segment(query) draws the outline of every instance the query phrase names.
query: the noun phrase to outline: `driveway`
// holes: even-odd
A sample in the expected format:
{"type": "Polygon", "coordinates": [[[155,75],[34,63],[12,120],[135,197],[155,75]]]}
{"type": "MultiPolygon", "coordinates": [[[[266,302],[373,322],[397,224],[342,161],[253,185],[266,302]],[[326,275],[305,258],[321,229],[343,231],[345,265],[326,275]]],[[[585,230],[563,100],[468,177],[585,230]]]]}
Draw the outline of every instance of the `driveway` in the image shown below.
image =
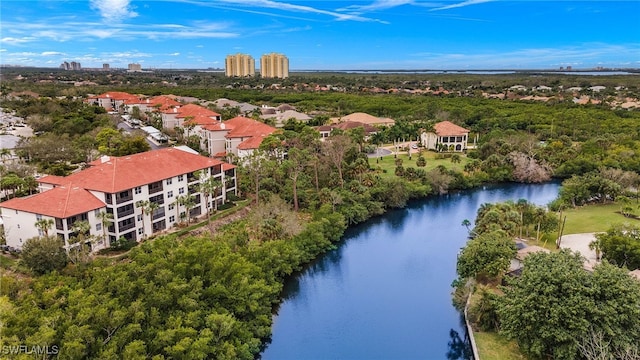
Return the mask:
{"type": "Polygon", "coordinates": [[[586,259],[584,263],[588,263],[592,267],[599,262],[596,260],[596,254],[594,250],[589,249],[589,243],[595,240],[595,233],[582,233],[580,234],[571,234],[562,236],[561,241],[561,248],[565,248],[570,249],[575,252],[579,252],[586,259]]]}

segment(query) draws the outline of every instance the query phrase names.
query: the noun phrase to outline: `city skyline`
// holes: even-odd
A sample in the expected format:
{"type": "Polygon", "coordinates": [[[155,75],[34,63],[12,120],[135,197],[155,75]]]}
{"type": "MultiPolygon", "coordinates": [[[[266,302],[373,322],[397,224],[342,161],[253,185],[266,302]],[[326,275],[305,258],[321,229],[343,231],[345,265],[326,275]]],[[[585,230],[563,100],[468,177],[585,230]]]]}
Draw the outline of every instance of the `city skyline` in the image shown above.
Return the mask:
{"type": "Polygon", "coordinates": [[[244,53],[257,58],[272,52],[285,54],[289,58],[290,70],[317,70],[508,69],[607,68],[640,68],[640,1],[528,1],[468,0],[448,1],[394,0],[345,1],[203,0],[134,1],[129,0],[53,1],[28,1],[6,0],[0,3],[0,64],[57,68],[64,61],[81,63],[83,68],[101,68],[105,62],[113,68],[126,68],[129,63],[140,63],[143,69],[164,68],[224,68],[227,54],[244,53]]]}

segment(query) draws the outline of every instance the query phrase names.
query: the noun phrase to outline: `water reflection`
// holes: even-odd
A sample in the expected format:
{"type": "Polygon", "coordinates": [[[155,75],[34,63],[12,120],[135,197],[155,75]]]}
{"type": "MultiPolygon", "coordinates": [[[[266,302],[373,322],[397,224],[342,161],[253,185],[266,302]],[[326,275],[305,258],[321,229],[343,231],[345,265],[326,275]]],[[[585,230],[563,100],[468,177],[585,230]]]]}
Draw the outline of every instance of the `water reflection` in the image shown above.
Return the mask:
{"type": "Polygon", "coordinates": [[[546,204],[556,197],[559,185],[557,184],[489,186],[481,190],[457,193],[410,203],[406,209],[391,212],[348,230],[343,242],[286,284],[283,295],[285,299],[274,320],[272,341],[263,354],[263,359],[443,359],[466,359],[467,353],[464,327],[460,323],[460,315],[451,303],[451,283],[455,277],[455,262],[458,251],[467,241],[467,229],[461,225],[463,219],[474,221],[476,209],[484,203],[524,198],[536,204],[546,204]]]}

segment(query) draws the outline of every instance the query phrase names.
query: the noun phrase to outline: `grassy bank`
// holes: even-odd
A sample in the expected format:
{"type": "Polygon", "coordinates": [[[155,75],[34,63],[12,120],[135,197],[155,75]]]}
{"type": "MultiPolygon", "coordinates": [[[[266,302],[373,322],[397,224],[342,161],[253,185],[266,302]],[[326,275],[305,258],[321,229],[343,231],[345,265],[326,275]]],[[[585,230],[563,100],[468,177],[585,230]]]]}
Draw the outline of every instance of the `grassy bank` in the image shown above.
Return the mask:
{"type": "Polygon", "coordinates": [[[635,218],[624,217],[620,212],[621,206],[617,203],[609,204],[597,204],[580,207],[563,211],[562,216],[566,216],[566,221],[563,234],[591,233],[592,232],[603,232],[607,230],[613,225],[619,223],[630,223],[640,225],[640,221],[635,218]]]}
{"type": "Polygon", "coordinates": [[[490,332],[474,332],[474,335],[480,356],[481,360],[524,360],[528,358],[519,351],[516,341],[508,340],[496,333],[490,332]]]}
{"type": "MultiPolygon", "coordinates": [[[[440,154],[430,151],[423,151],[422,153],[426,160],[426,166],[421,168],[427,171],[429,171],[441,165],[448,169],[463,172],[465,165],[469,162],[469,158],[462,154],[458,154],[459,156],[460,162],[456,163],[452,162],[450,157],[446,158],[441,157],[453,154],[440,154]]],[[[375,169],[379,167],[382,171],[384,176],[395,177],[396,159],[393,155],[387,155],[377,159],[373,158],[369,159],[370,166],[375,169]]],[[[416,164],[419,154],[413,152],[410,160],[409,156],[405,153],[397,155],[397,158],[402,160],[402,165],[405,169],[411,167],[418,169],[419,168],[416,164]]]]}

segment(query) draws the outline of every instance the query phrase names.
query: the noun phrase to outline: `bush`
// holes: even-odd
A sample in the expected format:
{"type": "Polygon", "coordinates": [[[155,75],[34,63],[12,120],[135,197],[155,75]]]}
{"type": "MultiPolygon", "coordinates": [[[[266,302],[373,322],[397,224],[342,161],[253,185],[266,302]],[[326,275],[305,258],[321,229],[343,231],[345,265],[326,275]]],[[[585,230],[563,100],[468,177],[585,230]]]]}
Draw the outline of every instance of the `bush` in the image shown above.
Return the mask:
{"type": "Polygon", "coordinates": [[[35,274],[41,275],[56,270],[60,270],[66,266],[68,260],[67,255],[62,245],[61,240],[54,236],[47,237],[39,237],[28,239],[22,249],[21,258],[25,265],[31,269],[35,274]]]}

